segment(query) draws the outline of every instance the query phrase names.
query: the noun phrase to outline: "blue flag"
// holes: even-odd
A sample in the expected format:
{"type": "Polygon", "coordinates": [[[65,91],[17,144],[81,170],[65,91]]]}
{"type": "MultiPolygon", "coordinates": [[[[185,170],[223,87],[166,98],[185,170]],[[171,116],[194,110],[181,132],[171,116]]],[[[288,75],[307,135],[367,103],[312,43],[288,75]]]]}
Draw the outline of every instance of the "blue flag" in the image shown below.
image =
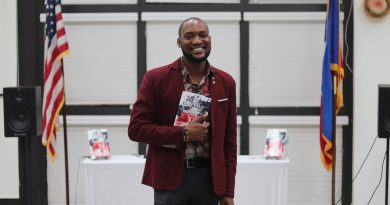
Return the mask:
{"type": "Polygon", "coordinates": [[[344,75],[342,52],[340,45],[340,35],[339,31],[340,25],[340,5],[339,0],[328,0],[327,7],[327,12],[326,27],[325,40],[326,46],[323,61],[321,94],[320,124],[320,136],[321,158],[324,166],[329,172],[332,168],[333,156],[332,152],[333,150],[333,145],[332,141],[333,137],[334,122],[334,114],[338,112],[343,105],[342,92],[342,82],[344,75]]]}

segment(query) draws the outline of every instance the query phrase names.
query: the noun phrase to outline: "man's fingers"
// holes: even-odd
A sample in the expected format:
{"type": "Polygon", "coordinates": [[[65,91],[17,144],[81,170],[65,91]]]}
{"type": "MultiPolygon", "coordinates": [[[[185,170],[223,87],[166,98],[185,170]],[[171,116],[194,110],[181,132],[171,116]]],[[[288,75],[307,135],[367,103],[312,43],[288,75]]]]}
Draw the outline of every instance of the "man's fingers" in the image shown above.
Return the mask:
{"type": "Polygon", "coordinates": [[[203,122],[204,121],[202,117],[203,116],[197,116],[197,118],[196,116],[192,122],[199,123],[203,122]]]}
{"type": "Polygon", "coordinates": [[[205,121],[208,115],[206,114],[204,115],[198,116],[195,118],[188,124],[187,129],[188,129],[191,136],[191,140],[194,141],[204,141],[208,139],[208,130],[210,126],[210,123],[206,121],[205,121]]]}
{"type": "Polygon", "coordinates": [[[199,116],[198,116],[193,120],[194,122],[203,123],[207,117],[207,114],[199,116]]]}

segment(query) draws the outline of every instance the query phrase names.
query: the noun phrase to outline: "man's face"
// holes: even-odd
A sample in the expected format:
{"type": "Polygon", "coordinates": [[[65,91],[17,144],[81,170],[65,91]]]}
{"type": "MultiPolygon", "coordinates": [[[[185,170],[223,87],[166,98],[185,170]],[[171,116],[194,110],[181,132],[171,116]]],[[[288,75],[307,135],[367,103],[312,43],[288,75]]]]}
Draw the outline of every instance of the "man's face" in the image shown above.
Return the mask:
{"type": "Polygon", "coordinates": [[[197,20],[189,20],[183,24],[179,37],[177,41],[177,45],[182,49],[183,54],[187,60],[194,62],[200,62],[205,61],[208,57],[210,53],[211,49],[211,38],[209,35],[209,31],[207,26],[204,22],[197,20]]]}

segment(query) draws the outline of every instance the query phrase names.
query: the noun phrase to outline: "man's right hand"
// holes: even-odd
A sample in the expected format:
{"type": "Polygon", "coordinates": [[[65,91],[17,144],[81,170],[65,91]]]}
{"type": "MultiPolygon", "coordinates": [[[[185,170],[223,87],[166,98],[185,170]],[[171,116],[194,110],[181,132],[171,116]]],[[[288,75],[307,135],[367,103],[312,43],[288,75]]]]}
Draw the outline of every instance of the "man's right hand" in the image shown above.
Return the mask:
{"type": "Polygon", "coordinates": [[[187,125],[187,130],[189,134],[189,140],[192,141],[198,141],[200,142],[208,140],[208,129],[210,125],[210,123],[205,121],[208,115],[206,113],[205,115],[199,116],[197,117],[187,125]]]}

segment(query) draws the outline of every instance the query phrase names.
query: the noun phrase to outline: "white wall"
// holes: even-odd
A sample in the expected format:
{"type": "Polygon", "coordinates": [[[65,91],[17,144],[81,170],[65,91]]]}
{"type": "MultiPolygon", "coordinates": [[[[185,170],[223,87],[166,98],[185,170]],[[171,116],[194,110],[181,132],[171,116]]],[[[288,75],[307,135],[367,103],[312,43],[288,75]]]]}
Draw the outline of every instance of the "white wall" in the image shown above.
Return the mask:
{"type": "Polygon", "coordinates": [[[17,14],[17,1],[13,0],[5,0],[1,2],[0,11],[0,73],[0,93],[2,93],[2,88],[8,86],[12,86],[16,84],[17,74],[16,76],[17,68],[17,14]]]}
{"type": "MultiPolygon", "coordinates": [[[[2,0],[0,8],[0,82],[0,93],[3,93],[3,87],[11,86],[15,86],[17,81],[17,5],[17,1],[13,0],[2,0]]],[[[19,198],[19,180],[18,157],[18,147],[16,138],[4,138],[3,121],[3,98],[0,96],[0,162],[1,166],[0,171],[0,198],[19,198]]]]}
{"type": "MultiPolygon", "coordinates": [[[[390,64],[389,60],[390,56],[390,15],[381,21],[373,21],[367,18],[363,12],[363,0],[354,0],[354,83],[354,97],[353,101],[354,105],[353,154],[353,175],[355,176],[370,147],[377,133],[378,84],[385,83],[390,84],[390,64]]],[[[386,140],[379,138],[376,142],[372,152],[360,174],[353,184],[353,204],[367,204],[380,178],[382,162],[386,147],[386,140]]],[[[384,166],[382,183],[370,204],[375,205],[384,204],[385,196],[385,168],[384,166]]]]}

